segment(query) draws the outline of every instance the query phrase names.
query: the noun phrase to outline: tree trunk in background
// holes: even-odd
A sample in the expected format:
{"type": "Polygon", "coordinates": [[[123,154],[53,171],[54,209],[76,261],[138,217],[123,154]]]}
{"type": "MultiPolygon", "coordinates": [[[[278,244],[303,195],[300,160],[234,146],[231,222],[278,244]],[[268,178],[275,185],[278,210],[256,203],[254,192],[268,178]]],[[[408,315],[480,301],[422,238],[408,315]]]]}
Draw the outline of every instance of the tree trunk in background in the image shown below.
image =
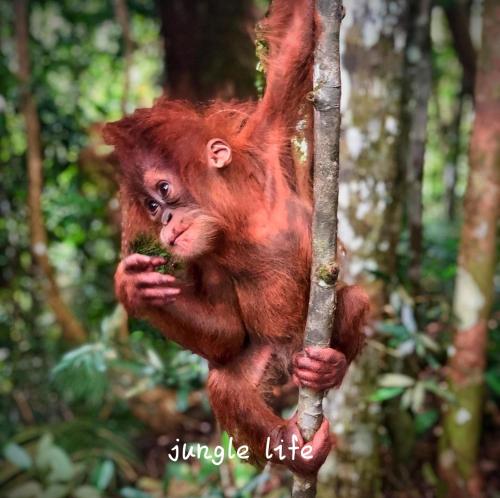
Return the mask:
{"type": "Polygon", "coordinates": [[[457,101],[452,122],[446,135],[448,136],[448,146],[449,148],[445,165],[443,179],[445,187],[444,201],[445,205],[445,210],[448,221],[453,222],[456,216],[456,188],[458,177],[458,164],[461,157],[462,148],[461,133],[462,122],[464,113],[464,107],[466,96],[464,89],[464,81],[460,92],[457,96],[457,101]]]}
{"type": "Polygon", "coordinates": [[[467,189],[464,202],[464,218],[459,256],[453,308],[457,321],[454,337],[454,350],[449,359],[447,372],[451,390],[456,395],[456,402],[445,407],[440,453],[440,467],[442,476],[448,487],[448,496],[455,498],[482,496],[477,467],[477,460],[482,414],[483,375],[485,366],[488,320],[493,294],[493,279],[496,255],[496,229],[500,208],[500,103],[498,85],[500,78],[500,4],[495,0],[486,0],[484,6],[483,39],[480,55],[475,93],[476,99],[476,115],[470,150],[470,168],[467,189]]]}
{"type": "Polygon", "coordinates": [[[474,95],[474,84],[476,72],[476,51],[470,33],[470,16],[471,0],[456,0],[454,1],[442,2],[445,13],[452,37],[455,50],[463,69],[463,84],[464,92],[470,95],[474,95]]]}
{"type": "Polygon", "coordinates": [[[133,49],[133,44],[130,31],[129,15],[126,0],[114,0],[114,6],[116,19],[121,28],[124,51],[124,84],[121,102],[121,109],[123,114],[126,114],[127,110],[127,104],[129,99],[131,78],[131,72],[133,49]]]}
{"type": "MultiPolygon", "coordinates": [[[[421,291],[421,265],[423,249],[423,177],[427,135],[428,104],[432,89],[432,67],[430,29],[432,5],[432,0],[416,0],[409,3],[405,25],[407,29],[407,36],[404,54],[403,76],[401,86],[401,111],[397,149],[397,183],[400,187],[394,193],[394,202],[397,206],[392,212],[391,244],[395,247],[399,241],[401,226],[395,222],[400,218],[404,203],[410,241],[409,252],[410,261],[408,274],[410,294],[414,299],[415,305],[413,309],[417,322],[421,322],[418,304],[418,297],[421,291]]],[[[387,402],[385,413],[385,420],[391,440],[391,452],[394,464],[392,471],[397,478],[402,478],[404,470],[411,463],[416,437],[413,420],[408,411],[401,409],[399,398],[387,402]]],[[[401,361],[392,365],[392,371],[407,374],[401,361]]]]}
{"type": "Polygon", "coordinates": [[[46,297],[65,338],[68,342],[81,343],[86,339],[86,332],[63,300],[57,284],[53,268],[48,257],[48,241],[41,204],[43,177],[43,159],[40,138],[40,125],[35,101],[30,89],[31,81],[31,74],[29,53],[28,10],[28,0],[16,0],[14,4],[15,16],[16,45],[18,58],[18,74],[21,86],[21,107],[26,129],[27,145],[27,162],[29,186],[29,193],[28,200],[30,216],[31,244],[32,255],[43,277],[47,292],[46,297]]]}
{"type": "Polygon", "coordinates": [[[410,243],[410,254],[409,279],[412,296],[417,296],[420,290],[421,274],[421,264],[423,248],[423,227],[422,222],[423,208],[422,199],[423,175],[427,133],[428,102],[430,97],[432,86],[432,69],[430,31],[430,20],[432,4],[432,0],[419,0],[410,3],[408,30],[408,36],[405,53],[405,66],[403,86],[401,127],[402,135],[400,141],[403,161],[400,166],[405,165],[406,175],[406,206],[410,243]]]}
{"type": "Polygon", "coordinates": [[[255,70],[257,61],[255,53],[255,47],[251,39],[258,16],[253,0],[228,1],[224,0],[158,0],[157,4],[161,21],[165,58],[165,87],[169,97],[187,99],[195,101],[210,99],[217,97],[226,98],[255,96],[255,70]]]}
{"type": "MultiPolygon", "coordinates": [[[[343,134],[341,148],[341,174],[339,204],[339,236],[348,251],[347,261],[341,267],[341,279],[361,282],[371,295],[374,318],[381,317],[387,298],[387,280],[370,277],[369,272],[389,276],[393,274],[395,266],[395,248],[391,243],[392,234],[400,232],[400,209],[396,192],[404,186],[398,182],[396,154],[401,97],[400,91],[404,57],[405,37],[406,0],[373,2],[369,0],[344,0],[346,15],[341,28],[343,134]]],[[[318,497],[355,498],[380,497],[381,479],[378,446],[378,431],[381,413],[380,404],[368,401],[368,396],[374,391],[381,360],[378,353],[369,343],[357,363],[352,365],[340,391],[330,391],[325,412],[332,423],[332,428],[337,437],[338,447],[320,473],[318,497]]]]}
{"type": "Polygon", "coordinates": [[[462,154],[461,127],[466,99],[473,97],[475,76],[477,67],[476,59],[477,55],[470,33],[470,20],[471,0],[458,0],[453,2],[446,2],[443,6],[457,56],[462,66],[463,74],[461,88],[457,96],[457,103],[452,122],[448,131],[448,145],[449,149],[444,171],[445,197],[445,207],[448,221],[455,221],[456,186],[458,173],[458,163],[462,154]]]}

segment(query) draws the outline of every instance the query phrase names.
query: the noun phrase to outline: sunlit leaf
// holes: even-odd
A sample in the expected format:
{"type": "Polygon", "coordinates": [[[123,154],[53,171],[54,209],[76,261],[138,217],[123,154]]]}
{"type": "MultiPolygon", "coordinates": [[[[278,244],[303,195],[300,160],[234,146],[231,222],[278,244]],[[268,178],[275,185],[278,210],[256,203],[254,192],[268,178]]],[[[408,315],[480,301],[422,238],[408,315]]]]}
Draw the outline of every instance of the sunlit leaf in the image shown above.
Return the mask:
{"type": "Polygon", "coordinates": [[[412,402],[414,389],[412,388],[407,388],[401,397],[400,404],[401,408],[405,410],[409,409],[409,406],[410,408],[412,402]]]}
{"type": "Polygon", "coordinates": [[[15,443],[8,443],[4,448],[3,453],[6,459],[14,465],[22,469],[27,469],[31,468],[32,464],[32,459],[28,452],[21,446],[15,443]]]}
{"type": "Polygon", "coordinates": [[[41,498],[63,498],[67,496],[69,489],[69,485],[65,484],[50,484],[44,491],[41,498]]]}
{"type": "Polygon", "coordinates": [[[419,338],[423,343],[426,348],[434,352],[439,352],[441,348],[440,348],[439,344],[426,334],[419,334],[419,338]]]}
{"type": "Polygon", "coordinates": [[[415,384],[415,379],[406,375],[397,373],[390,373],[381,375],[379,379],[378,384],[383,387],[409,387],[415,384]]]}
{"type": "Polygon", "coordinates": [[[73,492],[74,498],[101,498],[101,494],[99,490],[91,486],[87,485],[82,485],[74,490],[73,492]]]}
{"type": "Polygon", "coordinates": [[[51,471],[48,477],[49,481],[53,482],[58,481],[66,482],[71,480],[73,478],[75,471],[72,461],[63,449],[54,445],[49,451],[51,471]]]}
{"type": "Polygon", "coordinates": [[[105,460],[107,461],[102,462],[98,468],[96,475],[95,481],[96,487],[100,490],[105,490],[109,485],[114,475],[115,469],[114,463],[109,460],[105,460]]]}
{"type": "Polygon", "coordinates": [[[35,459],[36,465],[39,469],[44,470],[48,470],[51,464],[50,455],[50,451],[53,446],[53,436],[49,433],[45,433],[39,440],[37,445],[35,459]]]}
{"type": "Polygon", "coordinates": [[[12,490],[7,493],[7,498],[42,498],[43,494],[43,489],[39,482],[33,481],[28,481],[24,483],[17,486],[12,490]]]}
{"type": "Polygon", "coordinates": [[[413,390],[411,406],[414,412],[419,412],[422,408],[425,398],[425,385],[421,382],[417,382],[413,390]]]}
{"type": "Polygon", "coordinates": [[[432,380],[426,380],[422,382],[424,383],[425,389],[450,402],[454,402],[455,398],[454,394],[447,388],[446,384],[440,385],[436,381],[432,380]]]}
{"type": "Polygon", "coordinates": [[[120,496],[124,498],[154,498],[150,494],[140,490],[130,487],[125,487],[120,490],[120,496]]]}
{"type": "Polygon", "coordinates": [[[418,329],[414,313],[413,307],[406,303],[403,303],[401,310],[401,320],[406,329],[411,333],[415,333],[418,329]]]}
{"type": "Polygon", "coordinates": [[[379,402],[391,399],[400,395],[405,390],[401,387],[383,387],[376,390],[373,394],[369,396],[369,400],[375,402],[379,402]]]}

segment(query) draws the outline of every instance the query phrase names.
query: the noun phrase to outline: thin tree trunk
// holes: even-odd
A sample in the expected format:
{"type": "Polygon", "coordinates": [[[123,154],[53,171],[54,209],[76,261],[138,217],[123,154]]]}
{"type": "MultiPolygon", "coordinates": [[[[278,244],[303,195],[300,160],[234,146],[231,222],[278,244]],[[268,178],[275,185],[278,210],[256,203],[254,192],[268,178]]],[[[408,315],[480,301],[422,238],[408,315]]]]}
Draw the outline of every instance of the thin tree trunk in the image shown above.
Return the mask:
{"type": "Polygon", "coordinates": [[[428,102],[431,94],[432,82],[430,23],[432,0],[420,0],[410,3],[410,9],[408,37],[405,53],[405,67],[404,84],[403,106],[402,129],[408,135],[402,139],[408,144],[405,153],[406,175],[406,208],[410,240],[410,255],[409,278],[412,293],[415,297],[420,292],[421,272],[421,264],[423,249],[423,227],[422,222],[423,208],[422,199],[423,177],[427,131],[428,102]],[[408,126],[407,130],[403,129],[405,122],[408,126]]]}
{"type": "Polygon", "coordinates": [[[449,132],[449,148],[444,173],[445,195],[445,204],[446,214],[449,221],[454,221],[456,214],[456,187],[458,176],[458,163],[462,152],[461,131],[465,101],[470,97],[474,98],[474,84],[477,67],[477,56],[470,32],[470,20],[471,0],[458,0],[458,1],[446,3],[444,8],[449,28],[451,33],[456,54],[462,66],[463,74],[461,88],[457,97],[457,104],[449,132]]]}
{"type": "Polygon", "coordinates": [[[16,0],[14,4],[15,16],[16,43],[18,58],[18,74],[22,90],[21,108],[25,123],[27,140],[27,160],[29,187],[29,195],[28,199],[30,215],[31,245],[32,254],[44,278],[47,292],[47,300],[62,330],[64,338],[69,342],[80,343],[86,339],[86,332],[66,304],[62,299],[48,255],[47,233],[45,227],[41,205],[42,183],[43,183],[42,172],[43,165],[42,152],[40,141],[40,126],[35,101],[30,89],[31,77],[29,53],[28,12],[27,0],[16,0]]]}
{"type": "Polygon", "coordinates": [[[127,111],[127,105],[129,100],[131,80],[131,73],[133,49],[133,44],[130,32],[129,15],[126,0],[114,0],[115,13],[117,21],[121,28],[124,46],[124,83],[121,104],[121,109],[124,115],[127,111]]]}
{"type": "Polygon", "coordinates": [[[471,143],[469,179],[464,202],[464,215],[455,288],[453,309],[457,320],[453,342],[453,353],[449,358],[447,372],[450,387],[457,400],[445,407],[443,419],[443,433],[440,443],[440,466],[441,474],[448,487],[448,497],[483,497],[477,465],[477,460],[482,416],[483,380],[486,358],[487,326],[493,295],[493,280],[496,256],[496,232],[500,206],[500,101],[498,97],[498,82],[500,78],[500,4],[495,0],[486,0],[484,4],[483,37],[475,89],[476,103],[476,116],[471,143]]]}
{"type": "MultiPolygon", "coordinates": [[[[313,87],[314,91],[314,211],[312,227],[313,243],[313,257],[311,275],[311,288],[304,343],[304,347],[311,346],[329,347],[336,305],[336,295],[335,286],[338,274],[337,253],[337,215],[338,193],[341,83],[339,36],[343,12],[342,0],[317,0],[316,7],[320,33],[315,51],[313,87]]],[[[306,440],[311,440],[323,419],[322,405],[323,395],[307,388],[299,388],[298,421],[301,432],[306,440]]],[[[314,498],[316,494],[316,478],[307,479],[295,475],[292,498],[314,498]]]]}
{"type": "Polygon", "coordinates": [[[458,58],[463,68],[464,90],[468,95],[473,95],[474,91],[474,84],[476,72],[476,51],[470,33],[470,1],[462,0],[454,0],[456,1],[443,2],[445,13],[452,37],[455,50],[458,58]]]}
{"type": "Polygon", "coordinates": [[[258,15],[253,0],[230,1],[226,0],[156,0],[161,23],[161,32],[164,40],[165,68],[165,89],[170,98],[180,98],[195,101],[216,98],[244,98],[256,95],[255,80],[255,72],[256,62],[255,47],[248,34],[254,34],[254,28],[258,15]]]}
{"type": "MultiPolygon", "coordinates": [[[[126,0],[114,0],[115,14],[117,21],[121,28],[124,47],[124,82],[121,101],[121,110],[123,114],[127,113],[128,104],[130,97],[131,79],[131,75],[133,52],[133,42],[130,31],[129,13],[126,0]]],[[[118,302],[119,311],[121,318],[118,330],[119,339],[125,342],[129,336],[128,323],[128,315],[122,304],[118,302]]]]}
{"type": "Polygon", "coordinates": [[[449,147],[443,178],[445,189],[444,199],[445,203],[445,210],[448,221],[454,222],[456,214],[456,188],[458,177],[458,165],[461,155],[462,148],[461,133],[462,123],[464,111],[464,107],[466,96],[463,84],[459,94],[457,97],[457,102],[452,122],[447,134],[449,147]]]}
{"type": "MultiPolygon", "coordinates": [[[[396,149],[401,111],[401,81],[403,69],[407,0],[373,2],[369,0],[344,0],[346,14],[341,34],[343,108],[341,146],[341,176],[339,198],[339,237],[348,252],[342,267],[342,280],[360,282],[370,294],[374,317],[380,317],[387,301],[388,284],[394,272],[396,253],[392,240],[401,230],[401,209],[399,193],[403,185],[398,176],[396,149]],[[388,278],[375,278],[377,274],[388,278]]],[[[351,366],[340,390],[330,390],[325,409],[337,440],[337,447],[321,471],[318,486],[318,497],[355,498],[380,497],[381,481],[378,436],[381,414],[380,403],[368,401],[376,386],[376,380],[381,364],[379,352],[368,342],[360,359],[351,366]]]]}

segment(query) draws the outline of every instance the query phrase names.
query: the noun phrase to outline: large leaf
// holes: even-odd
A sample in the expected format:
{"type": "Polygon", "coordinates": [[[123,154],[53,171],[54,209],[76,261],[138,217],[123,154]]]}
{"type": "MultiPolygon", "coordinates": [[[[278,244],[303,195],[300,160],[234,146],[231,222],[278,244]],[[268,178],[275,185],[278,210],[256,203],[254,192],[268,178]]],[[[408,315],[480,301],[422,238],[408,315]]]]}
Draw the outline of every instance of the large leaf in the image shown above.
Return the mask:
{"type": "Polygon", "coordinates": [[[7,493],[7,498],[42,498],[43,489],[39,483],[35,481],[28,481],[18,486],[12,490],[7,493]]]}
{"type": "Polygon", "coordinates": [[[413,390],[411,405],[412,409],[415,413],[419,412],[422,408],[425,400],[425,386],[423,382],[417,382],[413,390]]]}
{"type": "Polygon", "coordinates": [[[124,498],[153,498],[150,494],[140,490],[130,487],[125,487],[120,490],[120,496],[124,498]]]}
{"type": "Polygon", "coordinates": [[[21,446],[15,443],[10,443],[5,446],[3,451],[5,458],[14,465],[20,468],[25,470],[31,468],[32,464],[32,459],[28,452],[21,446]]]}
{"type": "Polygon", "coordinates": [[[115,467],[113,461],[107,460],[100,464],[97,470],[95,478],[95,484],[98,489],[102,491],[106,489],[109,485],[114,475],[115,471],[115,467]]]}
{"type": "Polygon", "coordinates": [[[389,373],[381,376],[379,380],[378,384],[383,387],[409,387],[415,385],[415,379],[406,375],[397,373],[389,373]]]}
{"type": "Polygon", "coordinates": [[[49,486],[43,493],[41,498],[63,498],[67,496],[69,491],[69,485],[65,484],[60,484],[56,483],[49,486]]]}
{"type": "Polygon", "coordinates": [[[51,471],[48,477],[49,481],[53,482],[58,481],[66,482],[70,481],[73,477],[75,473],[75,468],[72,462],[69,457],[61,447],[54,446],[50,449],[49,454],[51,462],[51,471]]]}
{"type": "Polygon", "coordinates": [[[420,435],[424,433],[432,427],[438,422],[439,418],[439,410],[430,410],[425,412],[420,413],[415,416],[415,428],[416,432],[420,435]]]}
{"type": "Polygon", "coordinates": [[[49,433],[45,433],[38,442],[36,450],[35,459],[36,467],[41,470],[48,470],[51,465],[50,455],[50,451],[53,446],[53,435],[49,433]]]}
{"type": "Polygon", "coordinates": [[[85,485],[83,485],[74,490],[73,494],[74,498],[101,498],[101,494],[99,490],[91,486],[85,485]]]}
{"type": "Polygon", "coordinates": [[[379,402],[391,399],[403,393],[404,389],[400,387],[383,387],[376,390],[369,398],[370,401],[379,402]]]}

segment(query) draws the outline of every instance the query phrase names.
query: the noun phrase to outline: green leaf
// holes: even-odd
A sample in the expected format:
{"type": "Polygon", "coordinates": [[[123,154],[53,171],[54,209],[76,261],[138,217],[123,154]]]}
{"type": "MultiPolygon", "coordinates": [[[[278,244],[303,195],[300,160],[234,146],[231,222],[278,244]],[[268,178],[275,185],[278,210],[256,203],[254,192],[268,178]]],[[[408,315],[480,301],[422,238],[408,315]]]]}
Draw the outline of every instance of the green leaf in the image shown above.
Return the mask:
{"type": "Polygon", "coordinates": [[[404,392],[402,396],[401,395],[400,405],[403,410],[406,410],[410,408],[412,402],[414,390],[413,388],[407,388],[404,392]]]}
{"type": "Polygon", "coordinates": [[[96,480],[96,486],[99,490],[103,491],[108,487],[114,475],[115,470],[114,463],[110,460],[106,460],[100,465],[97,472],[96,480]]]}
{"type": "Polygon", "coordinates": [[[15,443],[8,443],[4,448],[3,452],[6,459],[14,465],[20,468],[25,470],[31,468],[33,462],[31,457],[27,451],[21,446],[15,443]]]}
{"type": "Polygon", "coordinates": [[[172,479],[176,479],[182,481],[192,481],[193,477],[190,466],[188,464],[181,462],[170,462],[165,468],[165,472],[163,478],[163,484],[165,489],[167,489],[172,479]]]}
{"type": "Polygon", "coordinates": [[[425,482],[429,484],[434,487],[438,487],[440,483],[440,480],[435,471],[431,463],[429,462],[425,462],[422,467],[422,474],[425,482]]]}
{"type": "Polygon", "coordinates": [[[235,483],[238,488],[241,489],[242,493],[247,492],[249,493],[255,489],[261,484],[262,484],[270,478],[269,474],[265,472],[257,472],[257,470],[245,460],[241,461],[241,460],[236,459],[232,462],[233,464],[235,483]]]}
{"type": "Polygon", "coordinates": [[[438,422],[439,418],[439,410],[428,410],[430,411],[423,412],[416,415],[414,421],[416,431],[418,435],[422,435],[426,432],[438,422]]]}
{"type": "Polygon", "coordinates": [[[49,469],[51,464],[50,457],[50,450],[53,446],[53,438],[52,434],[46,433],[40,439],[37,445],[36,453],[35,458],[36,467],[41,470],[45,470],[49,469]]]}
{"type": "Polygon", "coordinates": [[[252,493],[258,488],[263,486],[270,478],[270,474],[267,472],[255,473],[255,469],[250,465],[246,464],[242,465],[240,463],[240,467],[244,467],[253,470],[253,473],[247,470],[247,474],[243,476],[236,475],[236,484],[241,487],[241,494],[238,496],[246,496],[246,493],[253,497],[252,493]],[[238,480],[246,484],[239,484],[238,480]]]}
{"type": "Polygon", "coordinates": [[[448,401],[453,403],[456,399],[454,394],[450,391],[446,384],[440,385],[435,381],[431,379],[422,382],[427,390],[448,401]]]}
{"type": "Polygon", "coordinates": [[[425,334],[419,334],[418,336],[426,348],[432,351],[437,353],[440,351],[440,347],[438,343],[433,339],[427,335],[425,334]]]}
{"type": "Polygon", "coordinates": [[[401,387],[383,387],[376,390],[369,398],[369,400],[375,402],[379,402],[394,398],[403,393],[404,389],[401,387]]]}
{"type": "Polygon", "coordinates": [[[383,387],[409,387],[415,385],[415,379],[406,375],[397,373],[389,373],[381,376],[379,380],[378,384],[383,387]]]}
{"type": "Polygon", "coordinates": [[[392,336],[401,340],[408,337],[409,333],[407,329],[402,325],[387,322],[383,322],[377,325],[377,331],[387,335],[392,336]]]}
{"type": "Polygon", "coordinates": [[[42,498],[43,489],[39,483],[35,481],[28,481],[18,486],[12,490],[7,493],[7,498],[42,498]]]}
{"type": "Polygon", "coordinates": [[[63,498],[67,496],[69,491],[69,485],[63,484],[52,484],[43,492],[42,497],[43,498],[63,498]]]}
{"type": "Polygon", "coordinates": [[[75,471],[74,466],[66,452],[59,447],[53,446],[49,451],[50,463],[51,471],[47,479],[52,482],[59,481],[67,482],[73,478],[75,471]]]}
{"type": "Polygon", "coordinates": [[[87,485],[82,485],[74,490],[73,494],[75,498],[101,498],[101,494],[99,490],[91,486],[87,485]]]}
{"type": "Polygon", "coordinates": [[[100,405],[108,389],[109,381],[107,374],[108,366],[108,358],[115,355],[114,351],[102,342],[95,342],[97,343],[87,344],[65,354],[58,364],[52,370],[52,375],[56,386],[65,393],[70,400],[81,400],[92,405],[100,405]]]}
{"type": "Polygon", "coordinates": [[[490,370],[485,373],[485,380],[487,385],[496,395],[500,395],[500,371],[498,370],[490,370]]]}
{"type": "Polygon", "coordinates": [[[181,388],[176,389],[176,409],[177,411],[182,413],[186,411],[189,407],[189,398],[190,390],[186,388],[181,388]]]}
{"type": "Polygon", "coordinates": [[[153,498],[150,494],[140,490],[130,487],[125,487],[120,490],[120,495],[124,498],[153,498]]]}
{"type": "Polygon", "coordinates": [[[425,400],[425,385],[421,382],[417,382],[413,390],[411,405],[413,411],[418,412],[421,410],[425,400]]]}

